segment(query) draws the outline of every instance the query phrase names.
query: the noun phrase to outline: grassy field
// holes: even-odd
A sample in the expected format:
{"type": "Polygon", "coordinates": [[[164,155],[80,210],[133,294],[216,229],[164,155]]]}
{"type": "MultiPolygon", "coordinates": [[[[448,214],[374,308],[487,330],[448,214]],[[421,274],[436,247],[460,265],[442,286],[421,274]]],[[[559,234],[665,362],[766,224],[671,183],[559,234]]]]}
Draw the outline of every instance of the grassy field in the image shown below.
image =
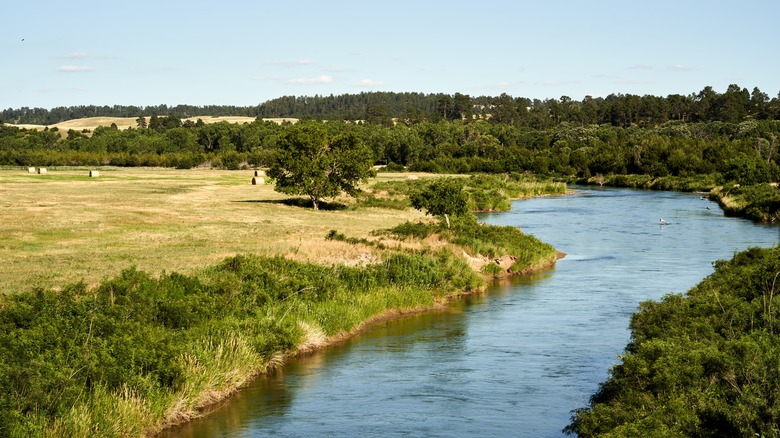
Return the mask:
{"type": "MultiPolygon", "coordinates": [[[[187,170],[131,168],[101,168],[99,178],[90,178],[88,169],[66,168],[49,168],[46,175],[28,174],[26,168],[0,169],[0,256],[0,293],[26,292],[34,287],[55,288],[81,280],[91,286],[132,266],[149,273],[172,272],[192,273],[235,254],[283,255],[290,258],[327,265],[338,264],[356,265],[373,260],[375,248],[324,239],[332,228],[351,237],[364,238],[373,230],[389,228],[408,220],[419,220],[424,214],[415,210],[400,211],[370,208],[317,211],[283,203],[288,196],[274,192],[271,185],[251,185],[252,171],[187,170]]],[[[378,180],[406,179],[405,174],[380,174],[378,180]]]]}
{"type": "Polygon", "coordinates": [[[303,202],[274,192],[272,186],[251,184],[253,171],[184,170],[105,167],[92,179],[87,168],[49,168],[47,174],[32,174],[21,168],[0,169],[0,306],[0,422],[0,436],[150,436],[165,427],[203,415],[212,404],[226,398],[256,375],[283,364],[286,357],[346,339],[373,323],[393,316],[435,308],[462,294],[482,291],[487,279],[507,270],[513,273],[550,266],[558,257],[554,248],[512,227],[482,226],[472,214],[457,217],[451,230],[400,202],[389,190],[413,179],[435,175],[380,173],[360,200],[338,199],[317,212],[303,202]]]}

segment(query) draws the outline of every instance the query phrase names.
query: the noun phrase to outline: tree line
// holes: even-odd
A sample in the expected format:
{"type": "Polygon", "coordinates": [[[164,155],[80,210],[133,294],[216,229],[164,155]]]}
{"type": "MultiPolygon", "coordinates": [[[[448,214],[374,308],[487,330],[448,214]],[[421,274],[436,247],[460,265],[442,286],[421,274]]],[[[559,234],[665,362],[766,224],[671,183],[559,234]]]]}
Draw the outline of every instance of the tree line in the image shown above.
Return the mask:
{"type": "Polygon", "coordinates": [[[322,120],[361,120],[379,124],[390,124],[396,121],[409,122],[489,118],[495,122],[542,129],[552,127],[565,122],[583,125],[606,124],[614,126],[656,126],[669,121],[737,123],[746,120],[780,120],[780,93],[773,98],[755,86],[751,91],[732,83],[722,94],[708,85],[700,91],[685,95],[671,94],[666,97],[615,93],[602,97],[585,96],[581,101],[565,96],[540,100],[503,94],[496,96],[470,96],[465,94],[376,92],[322,96],[284,96],[253,106],[210,105],[206,106],[181,105],[133,106],[77,106],[48,109],[23,107],[18,109],[9,108],[0,112],[0,119],[8,123],[49,125],[73,119],[88,117],[129,117],[170,116],[185,118],[205,115],[216,116],[228,116],[312,118],[322,120]]]}
{"type": "MultiPolygon", "coordinates": [[[[598,175],[621,174],[640,174],[654,177],[712,175],[742,184],[752,184],[776,181],[780,173],[777,163],[780,120],[751,120],[736,123],[669,121],[653,127],[600,125],[583,125],[565,121],[549,128],[539,129],[486,120],[424,121],[410,124],[380,125],[368,123],[316,122],[331,136],[353,135],[371,149],[374,164],[420,171],[447,173],[494,173],[531,172],[544,175],[588,178],[598,175]]],[[[184,122],[174,116],[155,117],[138,122],[147,126],[121,130],[110,127],[100,127],[91,132],[22,129],[9,125],[0,125],[0,164],[23,166],[91,165],[191,167],[206,163],[228,169],[237,169],[243,166],[268,167],[279,152],[279,139],[295,125],[258,120],[246,124],[184,122]]]]}

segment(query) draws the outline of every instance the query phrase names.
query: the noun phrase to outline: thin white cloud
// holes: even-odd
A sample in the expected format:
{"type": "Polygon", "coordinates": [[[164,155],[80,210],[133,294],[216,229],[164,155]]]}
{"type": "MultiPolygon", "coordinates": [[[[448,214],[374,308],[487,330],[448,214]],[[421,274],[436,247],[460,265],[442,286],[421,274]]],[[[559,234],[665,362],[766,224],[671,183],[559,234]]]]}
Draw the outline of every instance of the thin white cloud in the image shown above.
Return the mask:
{"type": "Polygon", "coordinates": [[[64,72],[68,73],[73,72],[89,72],[94,71],[94,67],[88,66],[82,66],[66,65],[58,68],[57,69],[58,72],[64,72]]]}
{"type": "Polygon", "coordinates": [[[77,59],[85,58],[89,56],[87,52],[77,51],[68,54],[64,56],[64,58],[77,59]]]}
{"type": "Polygon", "coordinates": [[[380,86],[384,85],[384,82],[370,79],[364,79],[360,81],[352,84],[353,86],[364,87],[369,87],[380,86]]]}
{"type": "Polygon", "coordinates": [[[645,64],[635,64],[628,67],[626,68],[629,70],[653,70],[654,68],[653,66],[645,64]]]}
{"type": "Polygon", "coordinates": [[[287,80],[286,83],[291,84],[323,84],[335,82],[333,76],[323,75],[321,76],[306,78],[296,78],[287,80]]]}
{"type": "Polygon", "coordinates": [[[692,69],[688,67],[684,66],[680,64],[677,64],[670,66],[670,70],[677,72],[684,72],[691,71],[692,69]]]}

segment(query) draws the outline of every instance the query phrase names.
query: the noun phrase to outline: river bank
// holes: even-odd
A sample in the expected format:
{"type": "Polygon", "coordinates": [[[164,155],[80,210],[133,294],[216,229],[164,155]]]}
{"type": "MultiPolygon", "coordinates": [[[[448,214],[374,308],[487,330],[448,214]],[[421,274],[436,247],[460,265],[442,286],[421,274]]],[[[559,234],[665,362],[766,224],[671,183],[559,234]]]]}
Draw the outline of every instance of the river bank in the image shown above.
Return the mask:
{"type": "MultiPolygon", "coordinates": [[[[236,381],[237,385],[225,388],[217,392],[210,389],[205,391],[210,396],[201,398],[204,402],[187,407],[186,411],[169,413],[167,422],[147,430],[147,434],[153,435],[167,429],[206,415],[217,405],[234,394],[255,378],[282,367],[290,358],[304,356],[347,341],[380,323],[417,314],[443,309],[454,301],[465,297],[484,293],[486,282],[490,280],[503,279],[516,275],[526,275],[551,268],[564,254],[547,245],[539,245],[543,250],[533,258],[533,263],[528,264],[528,254],[516,255],[504,255],[497,258],[469,256],[464,247],[449,243],[439,248],[439,253],[427,254],[440,260],[444,253],[451,257],[465,262],[463,266],[468,266],[468,272],[476,276],[476,283],[464,288],[450,290],[440,294],[434,294],[431,301],[426,296],[422,303],[418,302],[405,307],[389,307],[367,316],[349,328],[329,334],[316,324],[300,323],[302,335],[298,343],[287,350],[274,352],[270,361],[258,370],[248,370],[248,374],[236,381]],[[486,270],[485,266],[500,266],[500,271],[486,270]]],[[[534,237],[525,235],[514,227],[501,227],[479,226],[479,228],[501,230],[502,236],[510,235],[515,237],[507,239],[511,244],[513,240],[533,241],[539,243],[534,237]]],[[[463,220],[454,228],[463,232],[463,220]]],[[[451,234],[440,237],[445,240],[455,240],[451,234]]],[[[459,241],[468,248],[470,242],[459,241]]],[[[473,226],[471,219],[464,222],[473,226]]],[[[482,242],[483,247],[489,242],[482,242]]]]}
{"type": "Polygon", "coordinates": [[[639,303],[693,287],[712,272],[714,260],[731,258],[741,248],[772,245],[777,239],[777,228],[724,217],[717,205],[693,193],[603,188],[579,188],[576,196],[533,199],[514,203],[510,212],[478,215],[481,223],[516,226],[569,254],[551,271],[489,283],[487,292],[461,299],[441,310],[381,323],[343,343],[288,362],[283,370],[261,377],[206,418],[161,435],[167,438],[205,438],[213,436],[437,436],[460,437],[478,436],[563,437],[561,430],[570,422],[571,411],[585,405],[629,342],[628,324],[639,303]],[[670,226],[658,226],[659,214],[670,221],[670,226]]]}
{"type": "MultiPolygon", "coordinates": [[[[0,413],[0,430],[3,434],[33,436],[129,436],[152,435],[166,428],[201,416],[218,401],[224,400],[259,374],[283,364],[286,357],[340,342],[383,320],[437,308],[463,294],[482,293],[486,277],[472,269],[457,253],[510,254],[516,273],[533,264],[554,263],[555,249],[512,227],[488,227],[471,219],[458,222],[457,232],[427,239],[436,245],[413,244],[408,236],[386,237],[379,262],[362,266],[335,265],[328,267],[276,257],[235,256],[193,274],[166,273],[156,276],[131,268],[92,287],[82,283],[66,285],[59,290],[45,289],[7,296],[0,310],[4,330],[0,335],[2,406],[0,413]],[[390,249],[386,246],[392,241],[400,242],[390,249]]],[[[433,232],[439,225],[417,224],[433,232]]]]}

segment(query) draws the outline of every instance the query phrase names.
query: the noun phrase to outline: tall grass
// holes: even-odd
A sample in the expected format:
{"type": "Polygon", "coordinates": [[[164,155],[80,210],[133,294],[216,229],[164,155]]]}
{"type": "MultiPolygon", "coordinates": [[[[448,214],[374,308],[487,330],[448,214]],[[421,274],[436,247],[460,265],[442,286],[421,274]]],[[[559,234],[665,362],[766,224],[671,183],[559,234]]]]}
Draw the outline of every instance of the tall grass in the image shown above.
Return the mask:
{"type": "MultiPolygon", "coordinates": [[[[456,218],[449,229],[441,223],[405,223],[384,232],[402,238],[425,238],[431,235],[436,234],[452,244],[463,248],[473,256],[493,259],[497,257],[510,256],[514,261],[509,272],[521,272],[535,270],[549,264],[557,258],[557,251],[552,246],[524,233],[515,227],[507,226],[492,226],[479,223],[473,215],[464,215],[456,218]]],[[[495,269],[487,268],[484,272],[488,274],[495,273],[495,269]]]]}
{"type": "Polygon", "coordinates": [[[715,189],[711,193],[712,196],[719,204],[723,208],[726,215],[742,217],[756,221],[763,222],[775,222],[780,220],[780,191],[776,185],[768,184],[758,184],[749,186],[735,186],[728,188],[723,187],[715,189]]]}

